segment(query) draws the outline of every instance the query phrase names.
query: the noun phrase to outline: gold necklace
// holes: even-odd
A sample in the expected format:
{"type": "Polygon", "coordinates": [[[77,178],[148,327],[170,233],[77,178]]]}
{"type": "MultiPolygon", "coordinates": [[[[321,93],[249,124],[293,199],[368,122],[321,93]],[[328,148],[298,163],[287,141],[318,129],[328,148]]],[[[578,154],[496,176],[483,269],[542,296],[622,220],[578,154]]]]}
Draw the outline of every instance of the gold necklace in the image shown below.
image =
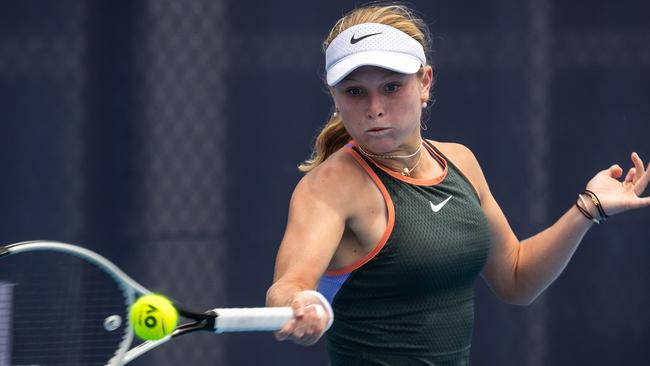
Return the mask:
{"type": "Polygon", "coordinates": [[[422,156],[422,154],[421,153],[418,157],[418,159],[412,168],[404,167],[401,173],[403,176],[410,177],[412,173],[419,164],[421,160],[422,156]]]}
{"type": "MultiPolygon", "coordinates": [[[[420,162],[422,158],[422,154],[419,154],[418,158],[415,164],[409,169],[408,167],[404,167],[401,171],[397,170],[399,172],[404,176],[406,177],[410,177],[413,172],[420,163],[420,162]]],[[[395,171],[396,170],[382,163],[378,162],[376,163],[382,165],[391,170],[395,171]]],[[[367,155],[371,160],[376,160],[374,159],[373,159],[372,155],[367,155]]],[[[416,150],[416,155],[420,150],[419,148],[417,152],[416,150]]],[[[365,152],[362,154],[366,155],[365,152]]],[[[415,155],[410,155],[413,156],[415,155]]]]}

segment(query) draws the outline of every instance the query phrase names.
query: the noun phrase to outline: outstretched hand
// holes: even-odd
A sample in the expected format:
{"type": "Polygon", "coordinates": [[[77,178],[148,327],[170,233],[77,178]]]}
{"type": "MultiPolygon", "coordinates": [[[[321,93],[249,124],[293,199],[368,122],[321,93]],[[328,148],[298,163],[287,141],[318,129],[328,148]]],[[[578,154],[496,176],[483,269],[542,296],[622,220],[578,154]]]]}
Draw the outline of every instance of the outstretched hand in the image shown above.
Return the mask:
{"type": "Polygon", "coordinates": [[[650,180],[650,164],[645,168],[643,162],[636,152],[631,154],[631,159],[634,166],[628,170],[624,180],[620,180],[623,174],[623,169],[617,164],[613,165],[609,168],[600,172],[589,181],[586,188],[596,194],[600,201],[606,213],[610,216],[631,209],[650,206],[650,197],[641,197],[646,188],[650,180]]]}

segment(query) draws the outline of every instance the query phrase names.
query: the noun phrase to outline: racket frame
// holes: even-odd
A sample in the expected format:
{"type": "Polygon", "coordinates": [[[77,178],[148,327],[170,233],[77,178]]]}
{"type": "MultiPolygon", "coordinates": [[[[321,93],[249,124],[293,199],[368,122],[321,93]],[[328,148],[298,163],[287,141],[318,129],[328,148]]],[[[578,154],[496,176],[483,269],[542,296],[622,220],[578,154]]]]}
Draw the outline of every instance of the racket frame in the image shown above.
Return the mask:
{"type": "MultiPolygon", "coordinates": [[[[293,311],[290,307],[278,308],[240,308],[214,309],[201,313],[189,311],[174,304],[179,314],[183,317],[195,321],[180,325],[169,335],[159,340],[146,341],[129,349],[134,341],[134,333],[127,316],[126,322],[127,326],[126,334],[114,355],[104,366],[120,366],[128,363],[146,352],[167,342],[173,338],[187,333],[199,331],[210,331],[215,333],[245,331],[268,331],[279,330],[286,321],[294,318],[293,311]],[[221,312],[222,320],[228,323],[233,319],[245,320],[241,326],[228,324],[221,327],[217,324],[221,312]],[[252,320],[251,324],[245,321],[252,320]]],[[[74,245],[60,242],[38,240],[21,242],[0,247],[0,257],[32,251],[56,251],[73,255],[94,264],[111,277],[118,285],[124,294],[127,313],[137,297],[153,293],[137,282],[106,258],[88,249],[74,245]]],[[[330,320],[333,316],[327,302],[327,310],[330,314],[330,320]]]]}
{"type": "MultiPolygon", "coordinates": [[[[141,296],[152,293],[150,291],[129,276],[114,264],[104,257],[88,249],[74,245],[59,242],[36,240],[16,243],[0,248],[0,258],[3,256],[28,252],[33,251],[45,251],[49,250],[71,254],[94,264],[107,274],[112,277],[122,291],[125,297],[127,310],[127,314],[137,295],[141,296]]],[[[107,362],[106,366],[118,366],[124,364],[123,360],[135,338],[127,316],[126,323],[129,324],[124,337],[113,357],[107,362]]]]}

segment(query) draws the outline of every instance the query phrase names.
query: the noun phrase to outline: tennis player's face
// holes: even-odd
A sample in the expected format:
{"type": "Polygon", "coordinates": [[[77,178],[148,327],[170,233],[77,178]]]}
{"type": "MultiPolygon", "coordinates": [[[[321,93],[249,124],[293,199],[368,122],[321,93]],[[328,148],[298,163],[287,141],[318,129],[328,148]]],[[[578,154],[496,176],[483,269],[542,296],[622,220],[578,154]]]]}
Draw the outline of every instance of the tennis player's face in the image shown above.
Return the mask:
{"type": "Polygon", "coordinates": [[[427,71],[422,81],[414,74],[403,74],[372,66],[364,66],[355,70],[339,83],[331,88],[334,101],[345,126],[351,137],[366,149],[377,154],[404,152],[412,152],[420,144],[420,121],[423,101],[427,100],[428,96],[430,80],[426,80],[429,74],[427,71]]]}

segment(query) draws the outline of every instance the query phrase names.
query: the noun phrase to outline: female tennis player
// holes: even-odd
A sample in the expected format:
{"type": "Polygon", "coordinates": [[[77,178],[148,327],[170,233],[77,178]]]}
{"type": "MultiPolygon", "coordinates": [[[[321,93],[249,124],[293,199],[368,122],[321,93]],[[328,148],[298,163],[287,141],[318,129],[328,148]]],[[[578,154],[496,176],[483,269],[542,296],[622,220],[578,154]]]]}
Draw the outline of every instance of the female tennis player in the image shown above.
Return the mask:
{"type": "Polygon", "coordinates": [[[436,72],[426,59],[430,47],[427,25],[403,5],[369,5],[352,11],[337,22],[324,42],[326,58],[326,80],[333,102],[333,112],[316,141],[313,156],[299,167],[306,174],[296,187],[291,200],[287,228],[278,253],[274,281],[267,294],[268,306],[292,306],[298,316],[275,335],[280,340],[288,339],[302,345],[314,344],[324,333],[330,320],[320,315],[308,305],[324,302],[312,291],[316,289],[332,303],[335,319],[326,336],[331,365],[467,365],[473,325],[473,284],[480,273],[498,297],[511,304],[529,304],[560,275],[589,228],[620,212],[650,205],[650,197],[641,198],[650,177],[639,155],[631,153],[632,167],[622,180],[623,169],[616,164],[595,174],[571,206],[552,226],[525,240],[518,239],[492,195],[475,155],[462,144],[424,140],[421,135],[421,115],[429,99],[436,72]]]}

